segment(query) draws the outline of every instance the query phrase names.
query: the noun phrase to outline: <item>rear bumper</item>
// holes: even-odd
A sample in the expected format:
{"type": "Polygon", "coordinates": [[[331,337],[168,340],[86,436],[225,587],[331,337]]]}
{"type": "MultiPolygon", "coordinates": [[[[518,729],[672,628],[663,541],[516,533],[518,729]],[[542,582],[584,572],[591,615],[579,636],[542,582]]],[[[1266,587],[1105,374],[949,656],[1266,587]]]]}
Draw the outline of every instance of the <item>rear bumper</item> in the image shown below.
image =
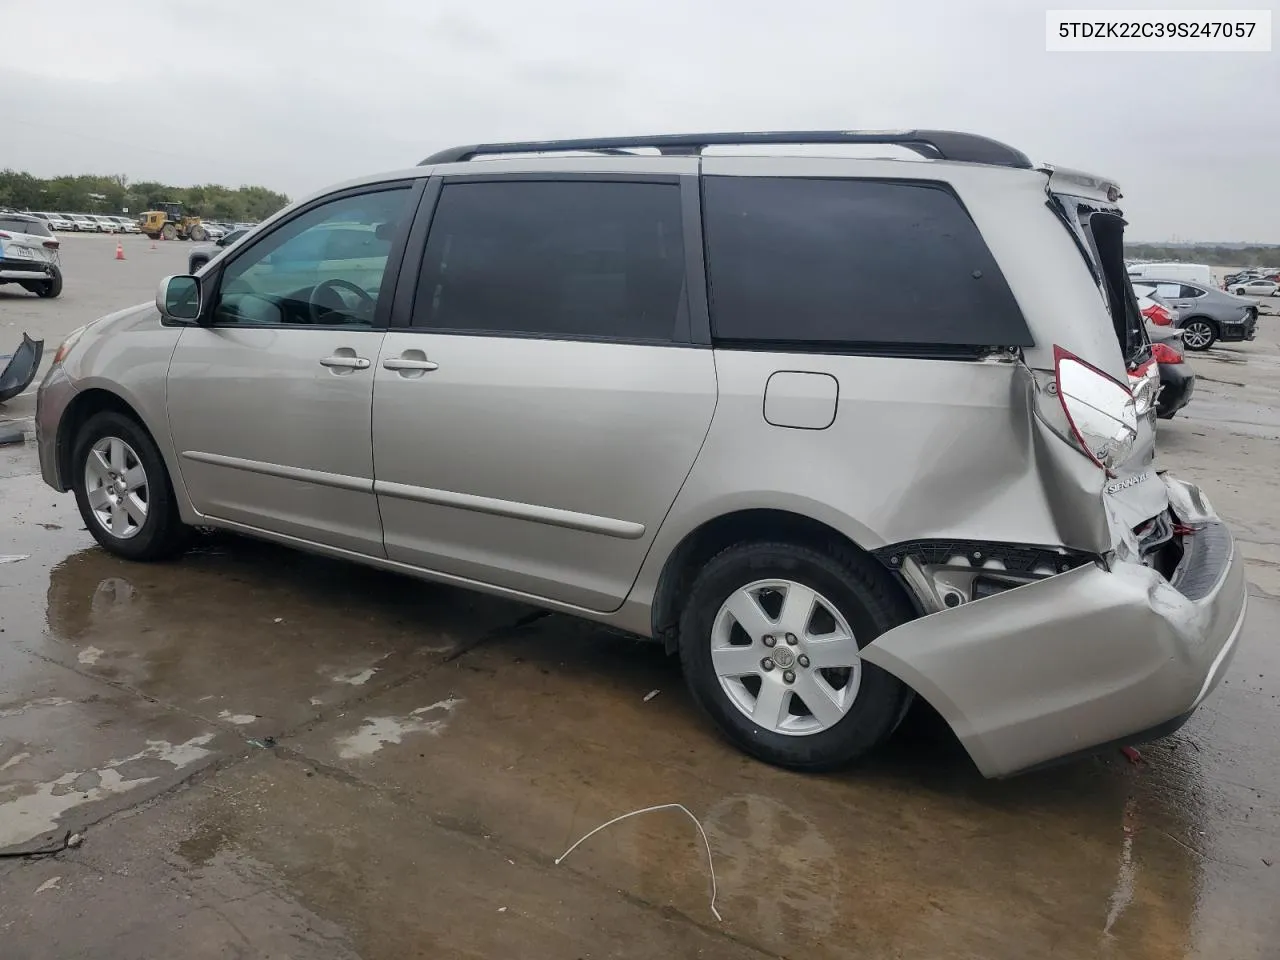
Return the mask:
{"type": "Polygon", "coordinates": [[[1256,315],[1250,312],[1237,321],[1219,323],[1219,331],[1220,339],[1227,342],[1244,341],[1250,341],[1256,338],[1256,315]]]}
{"type": "Polygon", "coordinates": [[[12,258],[0,259],[0,279],[9,280],[40,280],[47,279],[52,275],[53,264],[47,261],[40,261],[12,258]]]}
{"type": "Polygon", "coordinates": [[[1194,392],[1196,378],[1188,364],[1159,364],[1161,388],[1157,401],[1157,411],[1158,417],[1165,419],[1173,417],[1176,412],[1188,404],[1194,392]]]}
{"type": "Polygon", "coordinates": [[[864,658],[902,679],[946,718],[984,776],[1004,776],[1114,742],[1140,739],[1193,711],[1219,683],[1231,660],[1243,627],[1247,600],[1243,561],[1230,534],[1195,487],[1165,477],[1170,504],[1178,519],[1199,529],[1183,539],[1184,557],[1171,579],[1137,562],[1114,562],[1109,570],[1095,563],[991,597],[935,613],[887,632],[863,649],[864,658]]]}

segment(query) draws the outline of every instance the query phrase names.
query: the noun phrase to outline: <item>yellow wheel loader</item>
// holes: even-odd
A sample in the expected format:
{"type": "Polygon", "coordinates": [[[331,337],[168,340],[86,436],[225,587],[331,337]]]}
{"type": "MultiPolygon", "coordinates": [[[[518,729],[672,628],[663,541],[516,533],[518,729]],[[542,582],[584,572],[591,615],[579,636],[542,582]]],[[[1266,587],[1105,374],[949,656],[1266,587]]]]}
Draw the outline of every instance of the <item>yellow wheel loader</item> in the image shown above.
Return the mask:
{"type": "Polygon", "coordinates": [[[154,240],[159,239],[172,240],[177,239],[201,242],[207,239],[207,233],[199,217],[183,215],[181,204],[173,202],[157,203],[157,209],[142,213],[139,219],[141,231],[154,240]]]}

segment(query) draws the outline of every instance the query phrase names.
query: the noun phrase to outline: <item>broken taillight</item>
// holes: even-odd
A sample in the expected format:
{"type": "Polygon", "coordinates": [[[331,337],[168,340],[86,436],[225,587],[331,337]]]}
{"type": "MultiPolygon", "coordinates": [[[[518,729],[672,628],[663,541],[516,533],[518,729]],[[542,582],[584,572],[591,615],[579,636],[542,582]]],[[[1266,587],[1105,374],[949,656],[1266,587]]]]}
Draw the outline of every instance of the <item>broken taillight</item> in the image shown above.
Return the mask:
{"type": "Polygon", "coordinates": [[[1173,318],[1170,312],[1159,304],[1153,303],[1142,311],[1142,315],[1155,325],[1167,326],[1172,324],[1173,318]]]}
{"type": "Polygon", "coordinates": [[[1077,448],[1110,475],[1114,475],[1115,468],[1127,458],[1137,438],[1138,413],[1135,399],[1129,387],[1061,347],[1054,345],[1055,387],[1077,448]]]}
{"type": "Polygon", "coordinates": [[[1151,346],[1152,358],[1159,364],[1180,364],[1184,362],[1183,355],[1175,349],[1167,344],[1161,343],[1156,343],[1151,346]]]}

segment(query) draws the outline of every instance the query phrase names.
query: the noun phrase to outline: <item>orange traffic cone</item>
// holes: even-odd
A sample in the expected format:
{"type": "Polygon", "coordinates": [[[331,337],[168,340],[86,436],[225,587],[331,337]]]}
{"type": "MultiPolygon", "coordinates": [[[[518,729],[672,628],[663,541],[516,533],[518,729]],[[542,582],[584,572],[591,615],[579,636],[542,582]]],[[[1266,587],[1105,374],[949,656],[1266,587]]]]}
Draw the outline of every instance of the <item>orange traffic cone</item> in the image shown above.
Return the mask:
{"type": "Polygon", "coordinates": [[[118,241],[116,249],[115,260],[122,261],[126,259],[123,248],[122,243],[118,241]]]}

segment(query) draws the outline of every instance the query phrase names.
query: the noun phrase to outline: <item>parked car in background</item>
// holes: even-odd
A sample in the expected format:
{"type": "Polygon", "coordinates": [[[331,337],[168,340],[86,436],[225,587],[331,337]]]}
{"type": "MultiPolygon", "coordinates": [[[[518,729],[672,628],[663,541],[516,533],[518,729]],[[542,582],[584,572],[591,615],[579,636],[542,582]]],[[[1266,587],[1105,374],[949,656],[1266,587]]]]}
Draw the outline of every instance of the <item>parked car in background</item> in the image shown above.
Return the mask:
{"type": "Polygon", "coordinates": [[[1258,277],[1246,280],[1238,280],[1230,285],[1232,291],[1238,296],[1261,297],[1274,297],[1280,290],[1280,284],[1273,280],[1258,277]]]}
{"type": "Polygon", "coordinates": [[[1153,342],[1152,347],[1152,357],[1158,366],[1161,387],[1158,395],[1157,406],[1157,416],[1161,419],[1170,419],[1190,402],[1195,388],[1196,376],[1191,367],[1187,364],[1181,351],[1174,344],[1165,342],[1153,342]]]}
{"type": "Polygon", "coordinates": [[[107,551],[136,561],[174,555],[193,526],[215,526],[562,611],[655,639],[679,656],[693,698],[728,740],[757,758],[806,772],[845,766],[885,742],[918,694],[940,712],[985,776],[1003,776],[1081,751],[1169,734],[1220,684],[1242,632],[1247,588],[1241,551],[1200,490],[1152,466],[1154,414],[1139,419],[1125,372],[1150,347],[1125,279],[1119,187],[1093,175],[1036,168],[1021,151],[960,132],[712,134],[453,148],[413,168],[350,181],[283,210],[195,276],[167,277],[153,303],[121,311],[70,334],[40,388],[36,428],[42,476],[57,491],[73,490],[84,524],[107,551]],[[712,154],[705,146],[892,143],[944,161],[712,154]]]}
{"type": "Polygon", "coordinates": [[[60,220],[66,225],[64,228],[66,232],[80,232],[84,229],[83,225],[72,217],[72,215],[65,213],[55,213],[50,216],[60,220]]]}
{"type": "Polygon", "coordinates": [[[53,232],[74,232],[75,226],[71,221],[56,213],[40,212],[33,212],[29,214],[45,221],[53,232]]]}
{"type": "Polygon", "coordinates": [[[62,291],[60,244],[49,228],[46,221],[31,215],[10,213],[0,215],[0,284],[17,283],[27,290],[43,298],[57,298],[62,291]]]}
{"type": "Polygon", "coordinates": [[[1126,269],[1130,279],[1145,279],[1158,278],[1168,280],[1184,280],[1205,285],[1212,286],[1213,282],[1212,270],[1209,265],[1177,262],[1155,262],[1132,265],[1126,269]]]}
{"type": "Polygon", "coordinates": [[[75,223],[76,227],[79,232],[102,232],[102,226],[95,220],[91,217],[85,214],[69,214],[68,217],[75,223]]]}
{"type": "Polygon", "coordinates": [[[112,234],[120,233],[120,224],[112,217],[104,215],[86,215],[98,225],[100,232],[112,234]]]}
{"type": "Polygon", "coordinates": [[[239,229],[228,232],[213,243],[199,244],[193,247],[189,254],[189,273],[194,274],[225,248],[232,246],[248,233],[248,229],[239,229]]]}
{"type": "Polygon", "coordinates": [[[1205,351],[1219,340],[1227,342],[1253,340],[1256,335],[1258,308],[1257,302],[1221,291],[1210,285],[1160,278],[1133,280],[1132,284],[1135,294],[1155,297],[1175,310],[1174,325],[1183,331],[1183,342],[1188,350],[1205,351]]]}
{"type": "Polygon", "coordinates": [[[113,220],[118,226],[118,231],[124,233],[139,233],[140,229],[135,221],[125,216],[117,215],[111,215],[109,219],[113,220]]]}
{"type": "Polygon", "coordinates": [[[216,222],[206,221],[202,221],[206,234],[207,239],[215,242],[225,236],[230,231],[223,225],[216,222]]]}

